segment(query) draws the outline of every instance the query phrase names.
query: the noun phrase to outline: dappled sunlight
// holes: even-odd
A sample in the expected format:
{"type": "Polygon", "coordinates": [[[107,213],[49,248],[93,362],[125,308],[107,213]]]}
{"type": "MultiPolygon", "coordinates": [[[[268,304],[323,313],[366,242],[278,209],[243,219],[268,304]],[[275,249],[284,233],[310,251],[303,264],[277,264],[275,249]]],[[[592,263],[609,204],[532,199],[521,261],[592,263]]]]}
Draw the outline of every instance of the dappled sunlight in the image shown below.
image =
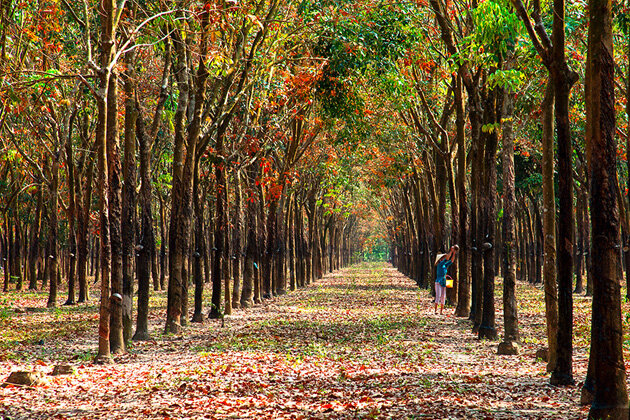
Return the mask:
{"type": "MultiPolygon", "coordinates": [[[[162,323],[158,316],[150,325],[155,341],[135,343],[129,354],[117,357],[117,365],[95,366],[74,348],[92,332],[80,330],[56,339],[60,354],[37,353],[37,362],[17,359],[1,362],[0,376],[5,377],[11,370],[31,364],[36,370],[49,373],[55,360],[63,355],[79,370],[70,377],[50,377],[47,385],[30,389],[12,387],[0,389],[6,412],[14,417],[45,418],[52,416],[80,416],[84,418],[120,418],[127,417],[160,418],[167,413],[170,417],[215,418],[340,418],[375,417],[540,418],[583,418],[586,411],[577,404],[579,387],[560,388],[549,386],[544,362],[535,359],[534,354],[543,338],[536,320],[541,320],[541,290],[526,284],[519,284],[519,295],[522,301],[521,316],[529,322],[522,325],[523,347],[520,356],[496,356],[496,342],[478,340],[470,331],[470,321],[453,317],[451,307],[444,316],[434,315],[430,295],[386,263],[370,263],[351,267],[328,275],[307,287],[225,318],[223,326],[220,321],[210,321],[203,325],[191,325],[181,337],[161,335],[162,323]]],[[[28,330],[37,331],[37,324],[49,315],[38,313],[28,318],[28,330]]],[[[576,377],[583,377],[586,364],[579,362],[576,366],[576,377]]]]}

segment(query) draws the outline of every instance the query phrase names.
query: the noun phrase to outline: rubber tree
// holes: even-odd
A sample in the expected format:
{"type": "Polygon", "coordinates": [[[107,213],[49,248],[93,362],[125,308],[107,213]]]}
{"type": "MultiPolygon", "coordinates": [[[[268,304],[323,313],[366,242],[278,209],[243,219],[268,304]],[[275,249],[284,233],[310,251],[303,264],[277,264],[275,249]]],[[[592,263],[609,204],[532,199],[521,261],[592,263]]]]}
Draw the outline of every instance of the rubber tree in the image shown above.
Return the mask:
{"type": "Polygon", "coordinates": [[[592,369],[594,384],[594,397],[588,418],[628,418],[629,413],[625,366],[622,347],[621,290],[618,267],[621,263],[619,250],[620,236],[619,206],[617,192],[615,121],[614,78],[615,67],[613,54],[612,3],[608,0],[589,0],[589,34],[585,96],[587,100],[587,151],[590,180],[590,203],[592,231],[598,233],[592,237],[593,298],[592,303],[591,349],[589,364],[592,369]]]}
{"type": "Polygon", "coordinates": [[[574,211],[572,176],[572,154],[571,133],[569,121],[569,98],[571,89],[578,79],[577,73],[568,67],[565,51],[565,0],[554,0],[552,9],[553,13],[552,32],[551,39],[546,31],[541,14],[540,0],[535,0],[532,4],[531,17],[521,0],[511,0],[517,14],[524,24],[527,32],[543,64],[547,68],[554,91],[554,109],[557,140],[559,185],[558,190],[558,209],[557,266],[558,300],[557,359],[550,381],[556,385],[574,385],[572,364],[573,352],[573,310],[572,299],[574,223],[574,211]]]}
{"type": "Polygon", "coordinates": [[[174,67],[177,84],[180,92],[175,117],[175,138],[173,164],[173,178],[171,216],[169,235],[169,276],[167,306],[166,332],[179,333],[183,324],[185,324],[187,315],[182,309],[187,307],[187,261],[190,242],[190,234],[192,214],[192,196],[194,164],[198,142],[200,137],[208,75],[206,60],[208,52],[209,11],[210,7],[208,2],[201,15],[200,52],[194,79],[190,76],[189,61],[191,39],[185,35],[186,28],[182,27],[172,31],[171,36],[176,57],[174,67]],[[190,111],[190,89],[194,89],[195,100],[190,111]],[[185,127],[185,119],[190,113],[190,121],[187,131],[185,127]],[[194,80],[194,85],[190,86],[190,80],[194,80]]]}
{"type": "Polygon", "coordinates": [[[515,290],[516,286],[516,255],[515,204],[516,200],[515,189],[513,122],[512,124],[514,93],[508,89],[505,94],[503,105],[502,139],[503,145],[502,155],[503,173],[503,209],[502,228],[503,241],[502,254],[503,266],[502,270],[503,276],[503,295],[504,317],[504,339],[499,348],[499,353],[514,353],[518,350],[513,346],[519,339],[518,322],[515,290]]]}
{"type": "MultiPolygon", "coordinates": [[[[91,62],[98,81],[98,91],[95,92],[98,114],[95,132],[97,155],[97,186],[99,221],[99,236],[101,293],[99,315],[99,332],[98,353],[94,362],[104,364],[113,362],[110,350],[110,284],[111,250],[109,231],[109,174],[107,160],[107,147],[108,92],[110,86],[111,66],[113,60],[116,29],[115,19],[117,8],[112,0],[104,0],[99,4],[100,26],[100,42],[101,46],[99,63],[91,62]]],[[[89,30],[87,37],[89,43],[89,30]]],[[[91,55],[89,48],[87,52],[91,55]]]]}

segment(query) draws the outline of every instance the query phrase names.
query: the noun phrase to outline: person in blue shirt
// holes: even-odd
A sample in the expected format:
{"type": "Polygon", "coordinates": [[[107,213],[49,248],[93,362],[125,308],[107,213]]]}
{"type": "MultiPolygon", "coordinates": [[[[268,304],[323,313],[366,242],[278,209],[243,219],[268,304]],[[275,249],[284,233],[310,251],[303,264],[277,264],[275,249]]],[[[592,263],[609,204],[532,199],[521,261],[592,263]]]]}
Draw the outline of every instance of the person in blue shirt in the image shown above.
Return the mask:
{"type": "Polygon", "coordinates": [[[435,290],[436,294],[435,301],[434,313],[437,314],[438,303],[440,306],[440,314],[443,314],[443,312],[446,296],[446,275],[449,267],[454,261],[457,253],[459,249],[458,245],[453,245],[447,254],[438,254],[435,261],[436,267],[436,273],[435,290]]]}

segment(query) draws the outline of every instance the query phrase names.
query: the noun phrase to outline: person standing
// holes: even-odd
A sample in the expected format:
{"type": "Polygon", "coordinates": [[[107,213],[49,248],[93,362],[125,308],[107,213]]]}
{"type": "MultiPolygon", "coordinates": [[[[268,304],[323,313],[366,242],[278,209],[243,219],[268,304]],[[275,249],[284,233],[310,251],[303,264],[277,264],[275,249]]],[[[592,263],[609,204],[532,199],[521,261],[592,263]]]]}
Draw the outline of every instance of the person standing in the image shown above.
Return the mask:
{"type": "Polygon", "coordinates": [[[443,314],[443,312],[446,296],[446,275],[449,267],[454,261],[457,253],[459,249],[458,245],[453,245],[447,254],[438,254],[435,261],[436,271],[435,292],[436,292],[434,308],[434,313],[437,314],[438,305],[440,305],[440,314],[443,314]]]}

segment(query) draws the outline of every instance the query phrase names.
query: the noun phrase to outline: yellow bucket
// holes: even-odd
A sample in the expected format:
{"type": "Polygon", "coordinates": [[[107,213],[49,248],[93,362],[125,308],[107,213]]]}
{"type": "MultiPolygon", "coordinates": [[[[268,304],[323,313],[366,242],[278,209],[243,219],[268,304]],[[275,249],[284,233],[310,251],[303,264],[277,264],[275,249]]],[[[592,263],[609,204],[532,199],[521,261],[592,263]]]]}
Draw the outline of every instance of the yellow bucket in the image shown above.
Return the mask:
{"type": "Polygon", "coordinates": [[[453,288],[453,284],[454,280],[449,276],[447,276],[445,280],[446,280],[446,288],[453,288]]]}

